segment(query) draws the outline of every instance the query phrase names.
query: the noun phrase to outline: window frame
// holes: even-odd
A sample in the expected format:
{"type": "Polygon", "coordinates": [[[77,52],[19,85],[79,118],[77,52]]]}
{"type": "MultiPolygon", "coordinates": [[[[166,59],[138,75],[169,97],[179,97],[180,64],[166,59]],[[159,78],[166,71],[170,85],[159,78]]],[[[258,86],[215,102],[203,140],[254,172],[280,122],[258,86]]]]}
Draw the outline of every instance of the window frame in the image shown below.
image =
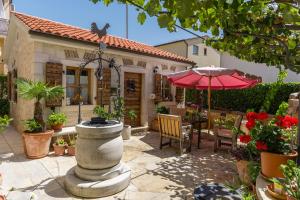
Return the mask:
{"type": "Polygon", "coordinates": [[[163,75],[162,74],[161,85],[162,83],[161,88],[161,96],[163,101],[172,101],[172,88],[170,83],[167,79],[167,76],[163,75]]]}
{"type": "Polygon", "coordinates": [[[195,45],[193,45],[192,48],[192,54],[195,55],[199,55],[199,46],[195,45]],[[196,52],[195,53],[195,51],[196,51],[196,52]]]}
{"type": "MultiPolygon", "coordinates": [[[[75,82],[72,84],[68,84],[67,79],[66,82],[66,92],[68,88],[74,88],[74,94],[75,96],[78,95],[78,91],[80,76],[80,69],[79,67],[75,67],[67,66],[66,69],[66,78],[67,76],[67,71],[70,70],[74,70],[75,72],[75,82]]],[[[87,71],[88,81],[88,83],[86,84],[82,84],[81,82],[81,88],[87,88],[88,93],[87,96],[87,103],[83,102],[83,105],[90,105],[94,104],[92,102],[91,94],[92,96],[91,79],[91,69],[86,68],[82,70],[85,71],[87,71]]],[[[70,99],[70,105],[65,104],[68,106],[73,106],[78,104],[76,104],[72,103],[72,99],[70,99]]],[[[68,98],[67,95],[67,91],[66,94],[66,98],[68,98]]],[[[81,90],[82,92],[82,89],[81,90]]]]}

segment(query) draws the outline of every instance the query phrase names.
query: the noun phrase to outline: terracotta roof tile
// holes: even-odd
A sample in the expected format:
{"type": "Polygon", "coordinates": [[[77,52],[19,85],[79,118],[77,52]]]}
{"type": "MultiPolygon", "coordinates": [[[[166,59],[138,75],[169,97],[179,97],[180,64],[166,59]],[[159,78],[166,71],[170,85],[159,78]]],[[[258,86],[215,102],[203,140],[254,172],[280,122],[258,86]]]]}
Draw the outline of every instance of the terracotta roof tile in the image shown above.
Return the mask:
{"type": "Polygon", "coordinates": [[[27,15],[26,14],[14,12],[13,14],[20,20],[28,27],[29,27],[31,31],[49,34],[60,37],[89,42],[95,43],[104,42],[108,47],[112,47],[131,51],[136,53],[140,53],[172,60],[186,63],[193,64],[193,62],[184,57],[176,55],[176,54],[148,45],[122,38],[110,35],[107,35],[99,39],[96,34],[91,33],[90,30],[84,29],[78,27],[72,26],[49,20],[27,15]]]}

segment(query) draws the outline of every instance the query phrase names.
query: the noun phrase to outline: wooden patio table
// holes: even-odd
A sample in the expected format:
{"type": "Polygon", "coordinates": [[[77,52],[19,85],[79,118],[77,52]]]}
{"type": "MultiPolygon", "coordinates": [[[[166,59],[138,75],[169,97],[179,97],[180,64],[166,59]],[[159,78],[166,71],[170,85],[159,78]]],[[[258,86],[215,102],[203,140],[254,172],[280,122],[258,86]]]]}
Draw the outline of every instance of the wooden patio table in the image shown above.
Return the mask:
{"type": "MultiPolygon", "coordinates": [[[[201,118],[188,121],[184,121],[183,124],[184,125],[188,125],[188,124],[192,125],[191,134],[191,140],[192,142],[193,140],[193,133],[194,129],[198,129],[198,139],[197,148],[200,149],[201,137],[202,124],[208,122],[208,119],[206,118],[201,117],[201,118]]],[[[190,147],[191,150],[192,143],[191,141],[190,147]]]]}

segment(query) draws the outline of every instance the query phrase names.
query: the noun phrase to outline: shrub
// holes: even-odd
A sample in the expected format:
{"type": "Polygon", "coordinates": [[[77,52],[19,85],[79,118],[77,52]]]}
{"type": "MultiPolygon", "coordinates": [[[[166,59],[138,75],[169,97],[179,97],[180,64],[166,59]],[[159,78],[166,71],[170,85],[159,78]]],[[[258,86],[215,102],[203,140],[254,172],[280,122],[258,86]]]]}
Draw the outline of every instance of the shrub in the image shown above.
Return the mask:
{"type": "MultiPolygon", "coordinates": [[[[212,109],[220,109],[220,108],[238,111],[245,112],[250,108],[257,112],[261,109],[264,104],[264,102],[267,97],[267,95],[271,88],[273,83],[263,83],[249,89],[235,90],[226,90],[212,91],[212,96],[211,101],[212,109]]],[[[267,112],[271,114],[275,114],[280,104],[284,101],[288,101],[290,94],[296,92],[300,91],[300,85],[299,81],[294,83],[284,83],[278,86],[279,88],[276,93],[274,99],[272,100],[270,109],[267,112]]],[[[198,102],[198,95],[199,91],[191,89],[186,91],[186,101],[195,103],[198,102]]],[[[205,105],[207,107],[207,91],[204,91],[205,105]]]]}

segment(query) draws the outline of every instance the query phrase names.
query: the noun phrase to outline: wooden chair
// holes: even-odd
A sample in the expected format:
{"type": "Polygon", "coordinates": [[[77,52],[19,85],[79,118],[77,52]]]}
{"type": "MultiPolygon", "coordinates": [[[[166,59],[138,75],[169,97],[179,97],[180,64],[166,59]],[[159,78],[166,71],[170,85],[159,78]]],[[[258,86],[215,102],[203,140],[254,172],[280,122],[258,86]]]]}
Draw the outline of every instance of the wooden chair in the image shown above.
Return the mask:
{"type": "Polygon", "coordinates": [[[168,109],[170,110],[170,114],[173,115],[181,116],[183,118],[186,114],[186,109],[184,108],[177,108],[176,106],[172,106],[168,109]]]}
{"type": "MultiPolygon", "coordinates": [[[[228,129],[216,125],[215,127],[214,125],[214,135],[215,139],[214,148],[215,153],[222,145],[231,145],[231,147],[233,150],[237,148],[237,134],[233,133],[234,132],[230,129],[228,129]]],[[[235,120],[234,127],[238,129],[239,131],[243,117],[243,113],[238,113],[240,112],[236,113],[238,115],[235,120]]],[[[226,115],[222,114],[224,115],[220,117],[226,117],[226,115]]]]}
{"type": "Polygon", "coordinates": [[[181,156],[183,152],[184,151],[191,151],[192,138],[191,129],[191,125],[183,126],[182,125],[182,121],[181,116],[171,115],[162,114],[158,114],[158,120],[160,136],[160,148],[161,150],[163,146],[167,145],[171,146],[172,142],[172,140],[176,140],[179,141],[180,153],[181,156]],[[184,143],[185,141],[189,141],[189,145],[188,149],[184,149],[184,143]],[[169,138],[169,142],[165,143],[163,143],[163,138],[169,138]]]}

